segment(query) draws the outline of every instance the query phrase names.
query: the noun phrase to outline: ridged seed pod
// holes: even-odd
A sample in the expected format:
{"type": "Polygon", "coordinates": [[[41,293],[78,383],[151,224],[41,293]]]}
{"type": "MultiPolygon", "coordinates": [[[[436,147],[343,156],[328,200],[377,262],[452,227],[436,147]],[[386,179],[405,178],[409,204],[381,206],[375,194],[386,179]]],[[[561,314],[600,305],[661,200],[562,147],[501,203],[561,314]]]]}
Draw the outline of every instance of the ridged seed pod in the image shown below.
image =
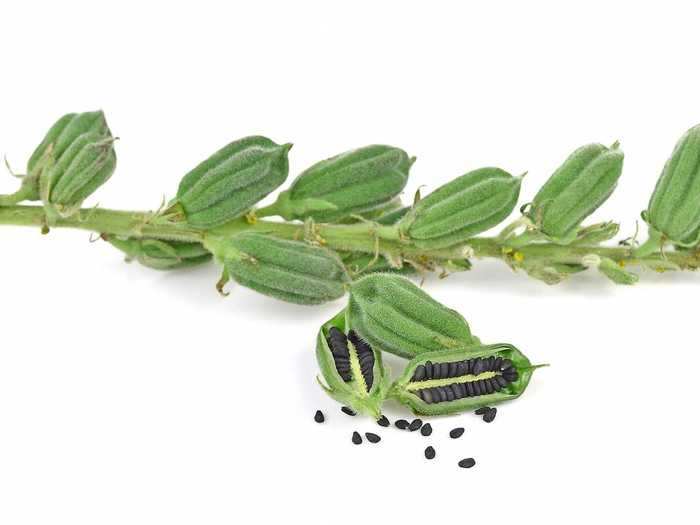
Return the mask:
{"type": "Polygon", "coordinates": [[[270,209],[286,219],[304,219],[310,217],[319,222],[335,222],[354,214],[364,214],[390,203],[405,187],[413,160],[401,149],[383,145],[372,145],[343,153],[315,164],[300,174],[294,181],[289,189],[281,193],[277,201],[270,209]]]}
{"type": "Polygon", "coordinates": [[[568,243],[574,240],[581,222],[606,201],[613,191],[622,172],[624,155],[617,143],[609,148],[600,144],[589,144],[578,149],[568,157],[565,161],[553,174],[536,195],[528,212],[530,218],[540,230],[553,240],[563,243],[568,243]]]}
{"type": "Polygon", "coordinates": [[[307,305],[319,304],[337,299],[343,296],[349,283],[350,278],[339,256],[330,250],[300,241],[286,240],[263,234],[246,232],[225,240],[207,239],[205,245],[223,265],[228,276],[240,284],[266,295],[289,302],[307,305]]]}
{"type": "Polygon", "coordinates": [[[121,238],[103,234],[102,238],[118,249],[125,253],[128,261],[135,260],[141,264],[150,268],[160,270],[169,270],[185,268],[199,265],[211,261],[212,255],[201,243],[177,241],[169,241],[150,239],[121,238]]]}
{"type": "Polygon", "coordinates": [[[513,176],[498,168],[481,168],[468,173],[444,185],[417,203],[414,207],[398,224],[401,231],[419,247],[432,248],[443,248],[458,244],[500,223],[511,213],[517,202],[522,178],[513,176]]]}
{"type": "Polygon", "coordinates": [[[319,377],[319,383],[329,396],[358,413],[368,414],[377,420],[381,414],[381,406],[387,394],[389,383],[389,374],[383,365],[381,353],[361,338],[352,330],[347,330],[345,315],[345,309],[321,327],[317,336],[316,355],[323,381],[319,377]]]}
{"type": "Polygon", "coordinates": [[[424,353],[440,349],[462,347],[475,344],[478,340],[472,335],[468,324],[460,314],[436,301],[409,280],[401,276],[389,274],[372,274],[355,281],[350,288],[350,296],[347,309],[349,326],[376,349],[409,358],[424,353]]]}
{"type": "Polygon", "coordinates": [[[81,135],[85,133],[93,133],[106,138],[111,136],[103,111],[66,114],[54,123],[30,157],[27,167],[27,175],[36,175],[49,156],[55,161],[59,159],[69,146],[81,135]]]}
{"type": "Polygon", "coordinates": [[[286,180],[288,173],[288,154],[291,144],[279,145],[264,137],[254,136],[238,140],[229,144],[198,165],[181,180],[175,201],[183,208],[188,224],[200,228],[208,228],[220,225],[244,215],[251,207],[281,185],[286,180]]]}
{"type": "Polygon", "coordinates": [[[82,202],[110,178],[116,168],[116,157],[113,138],[93,132],[86,132],[74,139],[57,160],[49,164],[40,174],[39,183],[41,197],[45,204],[62,216],[70,215],[81,206],[82,202]]]}
{"type": "Polygon", "coordinates": [[[687,131],[676,145],[672,154],[666,163],[650,200],[648,208],[644,216],[650,227],[677,245],[689,247],[696,245],[700,239],[700,124],[687,131]]]}
{"type": "Polygon", "coordinates": [[[445,350],[421,354],[410,361],[401,377],[392,386],[388,396],[411,408],[416,414],[427,415],[442,415],[458,413],[485,406],[489,406],[519,397],[529,384],[534,368],[528,359],[514,346],[507,344],[496,344],[453,350],[445,350]]]}

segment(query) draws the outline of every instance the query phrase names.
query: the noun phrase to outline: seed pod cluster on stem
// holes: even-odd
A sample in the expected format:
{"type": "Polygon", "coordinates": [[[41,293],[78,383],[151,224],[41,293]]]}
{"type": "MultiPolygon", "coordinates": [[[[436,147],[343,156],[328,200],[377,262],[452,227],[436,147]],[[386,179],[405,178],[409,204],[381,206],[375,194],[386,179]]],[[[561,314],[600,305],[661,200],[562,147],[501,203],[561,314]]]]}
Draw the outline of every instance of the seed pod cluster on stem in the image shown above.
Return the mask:
{"type": "MultiPolygon", "coordinates": [[[[116,166],[114,139],[102,111],[67,114],[56,121],[30,157],[19,190],[0,196],[0,224],[42,228],[74,228],[93,231],[132,258],[152,268],[177,270],[213,259],[224,267],[223,282],[229,278],[272,297],[301,304],[315,304],[339,299],[357,279],[380,272],[420,275],[435,271],[440,277],[471,269],[473,261],[484,257],[500,259],[512,269],[552,285],[590,268],[618,284],[631,284],[639,280],[634,267],[660,272],[700,269],[700,125],[685,132],[665,165],[643,216],[650,229],[648,239],[638,240],[636,232],[623,230],[623,239],[611,243],[620,230],[620,222],[605,220],[586,223],[612,193],[621,177],[624,156],[617,142],[609,147],[595,142],[576,149],[553,173],[529,203],[521,207],[522,215],[503,225],[500,232],[492,236],[486,232],[504,222],[517,206],[523,180],[498,167],[477,168],[410,201],[403,195],[414,161],[403,149],[383,144],[360,147],[319,162],[303,171],[266,206],[260,203],[288,180],[290,144],[279,144],[261,135],[232,141],[184,175],[174,197],[156,211],[121,211],[83,204],[111,176],[116,166]],[[26,201],[41,201],[41,205],[27,205],[26,201]],[[274,253],[285,254],[282,261],[274,253]]],[[[384,316],[371,310],[383,308],[381,299],[370,304],[360,290],[351,298],[350,313],[355,317],[363,300],[366,318],[354,320],[377,327],[384,316]]],[[[396,351],[408,356],[431,343],[418,339],[406,344],[395,344],[396,351]]],[[[448,323],[447,336],[463,344],[468,337],[448,323]]],[[[430,323],[403,311],[399,322],[430,323]]]]}

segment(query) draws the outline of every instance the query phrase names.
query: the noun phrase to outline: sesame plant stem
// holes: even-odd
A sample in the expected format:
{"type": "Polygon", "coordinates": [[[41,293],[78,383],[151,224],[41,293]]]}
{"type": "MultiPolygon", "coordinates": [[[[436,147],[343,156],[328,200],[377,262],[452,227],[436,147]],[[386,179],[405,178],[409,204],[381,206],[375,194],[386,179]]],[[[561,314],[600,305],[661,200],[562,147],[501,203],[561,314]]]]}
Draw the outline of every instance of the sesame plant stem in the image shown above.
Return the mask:
{"type": "MultiPolygon", "coordinates": [[[[95,208],[82,210],[71,217],[53,219],[50,228],[71,228],[125,237],[197,242],[203,242],[207,237],[224,238],[245,231],[270,234],[280,238],[302,240],[326,246],[338,251],[374,254],[396,260],[404,259],[421,265],[430,263],[440,266],[450,261],[458,261],[470,258],[496,258],[504,261],[514,268],[523,268],[532,263],[581,265],[586,255],[595,255],[613,260],[621,265],[646,265],[651,267],[666,268],[672,265],[682,269],[695,269],[700,267],[700,252],[696,250],[641,253],[632,247],[622,246],[617,247],[560,245],[549,242],[537,242],[514,248],[498,237],[475,237],[456,247],[433,249],[421,248],[400,237],[394,227],[367,222],[345,225],[290,222],[238,219],[206,231],[195,229],[183,222],[170,222],[148,212],[124,211],[95,208]]],[[[18,205],[0,206],[0,225],[37,227],[48,233],[49,226],[44,207],[18,205]]]]}

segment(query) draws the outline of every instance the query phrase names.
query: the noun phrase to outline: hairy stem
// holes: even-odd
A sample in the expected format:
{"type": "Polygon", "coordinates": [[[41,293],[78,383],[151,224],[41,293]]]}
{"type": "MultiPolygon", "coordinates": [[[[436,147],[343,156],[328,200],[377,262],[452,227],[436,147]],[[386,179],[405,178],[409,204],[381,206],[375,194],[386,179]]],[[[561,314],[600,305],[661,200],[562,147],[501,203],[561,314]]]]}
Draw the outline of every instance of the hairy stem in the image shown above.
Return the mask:
{"type": "MultiPolygon", "coordinates": [[[[646,253],[641,254],[632,247],[574,246],[563,246],[548,242],[540,242],[514,248],[498,237],[480,237],[471,239],[460,246],[437,249],[419,248],[399,236],[395,228],[367,222],[346,225],[324,224],[304,224],[296,222],[278,222],[265,220],[249,221],[242,218],[207,231],[197,230],[181,222],[168,222],[152,213],[98,209],[84,209],[70,218],[60,218],[52,221],[51,228],[70,228],[127,237],[201,242],[208,236],[225,237],[244,231],[267,233],[284,238],[311,241],[341,251],[374,254],[395,259],[406,259],[420,264],[425,263],[442,264],[471,257],[485,257],[501,259],[516,268],[535,262],[541,265],[554,264],[582,264],[584,256],[593,254],[611,259],[622,265],[637,265],[642,264],[664,268],[671,264],[683,269],[695,269],[700,267],[700,254],[696,251],[677,251],[646,253]]],[[[48,230],[47,218],[43,206],[0,206],[0,225],[29,226],[48,230]]]]}

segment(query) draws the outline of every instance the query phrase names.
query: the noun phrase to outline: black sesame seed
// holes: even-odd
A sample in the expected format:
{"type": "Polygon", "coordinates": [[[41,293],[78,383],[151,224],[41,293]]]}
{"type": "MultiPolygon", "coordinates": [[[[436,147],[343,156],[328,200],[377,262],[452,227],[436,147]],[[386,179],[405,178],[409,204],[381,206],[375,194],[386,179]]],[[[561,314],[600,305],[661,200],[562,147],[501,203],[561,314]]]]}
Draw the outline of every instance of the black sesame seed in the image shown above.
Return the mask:
{"type": "Polygon", "coordinates": [[[422,389],[418,392],[421,398],[424,402],[429,404],[433,402],[432,393],[431,394],[431,389],[422,389]]]}
{"type": "Polygon", "coordinates": [[[427,361],[424,365],[425,373],[425,379],[432,379],[433,377],[433,366],[431,361],[427,361]]]}
{"type": "Polygon", "coordinates": [[[452,439],[456,439],[460,437],[464,434],[465,430],[463,427],[459,427],[452,429],[449,434],[449,435],[452,439]]]}
{"type": "Polygon", "coordinates": [[[322,410],[317,410],[314,416],[314,418],[315,422],[319,423],[323,423],[325,420],[324,414],[320,411],[322,410]]]}
{"type": "Polygon", "coordinates": [[[421,419],[417,418],[412,421],[408,427],[409,431],[415,431],[421,428],[423,424],[421,419]]]}
{"type": "Polygon", "coordinates": [[[507,386],[508,382],[503,376],[499,375],[494,378],[498,384],[500,388],[505,388],[503,387],[507,386]]]}
{"type": "Polygon", "coordinates": [[[378,443],[381,439],[382,438],[378,435],[373,433],[368,432],[364,434],[366,438],[370,443],[378,443]]]}
{"type": "Polygon", "coordinates": [[[431,446],[427,446],[424,452],[426,459],[431,460],[435,457],[436,453],[434,448],[431,446]]]}
{"type": "Polygon", "coordinates": [[[425,378],[426,373],[425,366],[423,365],[418,365],[414,372],[413,379],[413,381],[419,381],[425,378]]]}
{"type": "Polygon", "coordinates": [[[453,377],[457,375],[458,366],[459,362],[452,362],[450,363],[449,364],[448,377],[453,377]]]}
{"type": "Polygon", "coordinates": [[[362,439],[360,435],[357,431],[354,431],[352,435],[352,443],[358,445],[362,443],[362,439]]]}
{"type": "Polygon", "coordinates": [[[355,416],[356,414],[352,409],[346,406],[341,407],[341,411],[347,415],[351,416],[355,416]]]}
{"type": "Polygon", "coordinates": [[[467,361],[461,361],[457,363],[457,371],[455,375],[458,376],[462,376],[467,374],[468,367],[467,366],[467,361]]]}
{"type": "Polygon", "coordinates": [[[466,383],[465,384],[467,391],[467,397],[471,397],[475,396],[474,385],[474,381],[470,381],[466,383]]]}
{"type": "Polygon", "coordinates": [[[507,381],[512,382],[516,381],[518,378],[518,373],[515,369],[509,369],[503,372],[503,376],[507,381]]]}
{"type": "Polygon", "coordinates": [[[444,378],[448,377],[449,371],[449,363],[441,363],[440,366],[440,378],[444,378]]]}
{"type": "Polygon", "coordinates": [[[385,415],[383,415],[377,420],[377,424],[383,427],[387,427],[390,426],[390,422],[388,419],[385,415]]]}
{"type": "Polygon", "coordinates": [[[484,415],[490,411],[490,407],[486,406],[485,407],[481,407],[474,411],[476,412],[473,412],[477,415],[484,415]]]}
{"type": "Polygon", "coordinates": [[[490,423],[495,419],[497,413],[497,409],[495,408],[491,408],[487,413],[483,415],[483,421],[490,423]]]}
{"type": "Polygon", "coordinates": [[[491,356],[488,358],[487,365],[487,370],[490,371],[494,370],[494,367],[496,362],[496,358],[495,356],[491,356]]]}
{"type": "Polygon", "coordinates": [[[484,367],[485,365],[484,360],[480,359],[481,358],[477,358],[474,360],[474,364],[472,372],[473,375],[478,375],[482,372],[484,371],[484,367]]]}
{"type": "Polygon", "coordinates": [[[432,433],[432,427],[430,423],[425,423],[427,424],[423,425],[420,431],[423,436],[430,436],[432,433]]]}
{"type": "Polygon", "coordinates": [[[407,429],[409,425],[408,421],[403,419],[400,419],[394,422],[395,426],[400,429],[403,430],[407,429]]]}
{"type": "Polygon", "coordinates": [[[476,462],[473,458],[466,458],[458,462],[458,466],[462,468],[470,468],[474,466],[476,462]]]}

